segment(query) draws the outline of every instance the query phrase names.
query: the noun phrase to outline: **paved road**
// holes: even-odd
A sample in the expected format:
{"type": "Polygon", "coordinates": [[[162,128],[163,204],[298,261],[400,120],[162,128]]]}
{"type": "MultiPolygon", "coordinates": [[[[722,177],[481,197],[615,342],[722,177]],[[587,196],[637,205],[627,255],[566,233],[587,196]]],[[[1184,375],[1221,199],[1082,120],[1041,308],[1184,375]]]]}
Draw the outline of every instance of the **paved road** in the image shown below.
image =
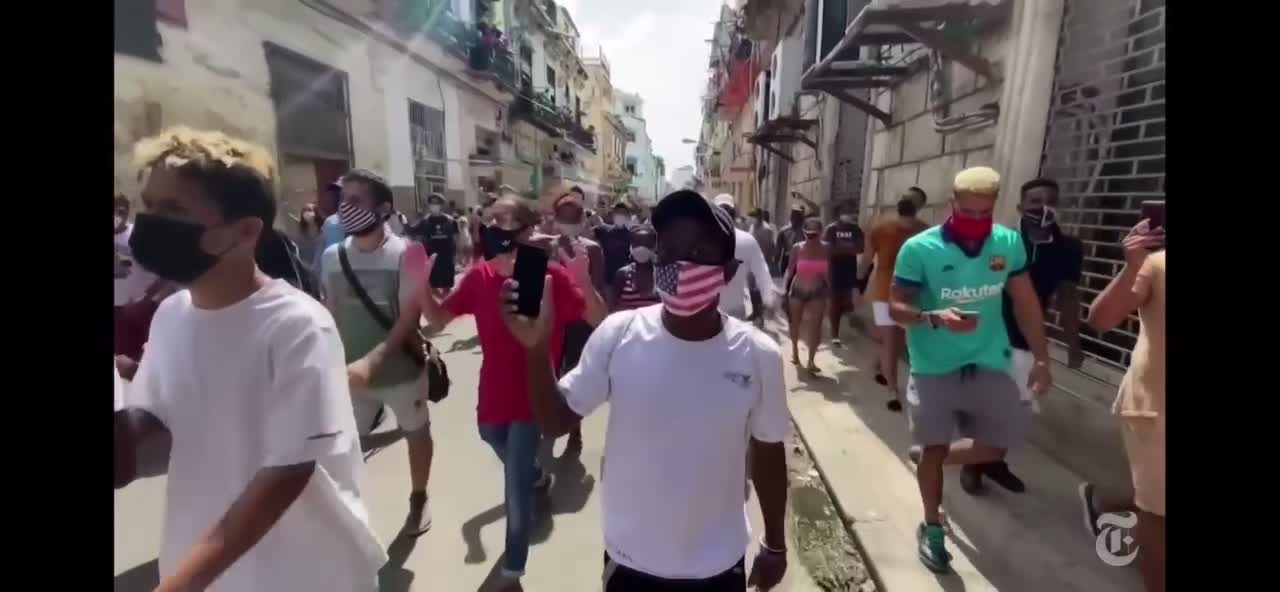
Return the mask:
{"type": "MultiPolygon", "coordinates": [[[[366,498],[375,532],[388,547],[391,562],[383,569],[382,592],[486,590],[485,584],[496,572],[503,545],[504,525],[500,463],[477,435],[474,409],[480,357],[472,322],[462,318],[435,342],[446,352],[454,384],[449,400],[432,408],[436,451],[430,486],[434,528],[414,543],[395,539],[407,511],[408,463],[403,440],[379,450],[369,458],[366,498]]],[[[585,446],[580,459],[560,459],[550,465],[559,475],[552,497],[552,515],[537,528],[524,586],[529,591],[585,592],[599,590],[602,552],[598,479],[607,413],[598,412],[584,422],[585,446]]],[[[164,479],[162,475],[138,481],[116,494],[114,565],[117,591],[149,591],[154,584],[164,498],[164,479]]],[[[793,554],[788,579],[776,590],[800,592],[817,589],[793,554]]],[[[749,505],[758,530],[758,510],[754,500],[749,505]]],[[[564,446],[563,438],[556,448],[557,454],[564,446]]]]}

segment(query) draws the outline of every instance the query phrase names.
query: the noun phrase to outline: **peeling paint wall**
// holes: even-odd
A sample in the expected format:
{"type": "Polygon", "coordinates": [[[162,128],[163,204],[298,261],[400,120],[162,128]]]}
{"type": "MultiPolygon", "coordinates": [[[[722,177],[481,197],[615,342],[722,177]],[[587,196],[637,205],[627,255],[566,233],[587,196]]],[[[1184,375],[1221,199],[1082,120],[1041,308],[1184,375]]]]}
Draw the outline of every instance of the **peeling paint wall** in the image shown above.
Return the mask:
{"type": "MultiPolygon", "coordinates": [[[[901,58],[907,62],[925,60],[918,65],[920,69],[894,87],[871,92],[876,106],[893,116],[890,126],[874,118],[871,122],[871,171],[867,178],[862,200],[862,220],[863,224],[894,211],[898,197],[910,186],[920,186],[929,196],[928,206],[920,212],[921,218],[931,223],[941,222],[947,215],[951,183],[955,174],[967,167],[982,165],[998,167],[994,161],[995,125],[971,131],[962,131],[943,135],[934,128],[932,110],[934,105],[929,96],[932,74],[927,66],[928,54],[922,51],[901,58]]],[[[973,112],[984,104],[1000,101],[1001,85],[983,79],[954,61],[946,60],[943,74],[950,102],[950,116],[973,112]]],[[[1002,60],[1007,28],[976,41],[979,55],[996,62],[1002,60]]]]}
{"type": "MultiPolygon", "coordinates": [[[[315,170],[307,171],[306,161],[280,154],[276,136],[277,117],[269,92],[269,76],[263,43],[269,41],[347,74],[352,137],[352,166],[367,168],[387,177],[398,190],[397,206],[412,212],[413,162],[408,133],[408,98],[446,111],[446,148],[449,160],[449,188],[474,198],[465,157],[474,151],[476,124],[494,130],[506,98],[488,83],[481,90],[459,81],[467,67],[461,61],[447,57],[430,42],[416,42],[414,49],[429,61],[431,68],[345,22],[318,11],[297,0],[208,0],[187,3],[188,27],[177,27],[161,21],[158,25],[163,41],[160,64],[121,54],[115,55],[114,133],[115,191],[136,199],[139,189],[130,151],[137,140],[176,124],[223,131],[267,147],[277,156],[281,178],[277,188],[285,203],[281,209],[296,210],[316,191],[315,170]]],[[[350,0],[336,3],[357,17],[370,16],[373,3],[350,0]]]]}

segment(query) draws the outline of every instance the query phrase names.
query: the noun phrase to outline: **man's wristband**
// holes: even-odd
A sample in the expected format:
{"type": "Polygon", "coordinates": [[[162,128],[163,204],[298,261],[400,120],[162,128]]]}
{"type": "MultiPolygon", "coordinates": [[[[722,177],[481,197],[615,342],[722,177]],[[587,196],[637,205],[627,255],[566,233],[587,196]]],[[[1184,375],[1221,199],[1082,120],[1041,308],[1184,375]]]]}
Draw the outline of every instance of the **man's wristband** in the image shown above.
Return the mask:
{"type": "Polygon", "coordinates": [[[768,546],[765,542],[763,537],[757,540],[762,552],[771,554],[786,556],[786,551],[785,547],[780,549],[776,549],[768,546]]]}

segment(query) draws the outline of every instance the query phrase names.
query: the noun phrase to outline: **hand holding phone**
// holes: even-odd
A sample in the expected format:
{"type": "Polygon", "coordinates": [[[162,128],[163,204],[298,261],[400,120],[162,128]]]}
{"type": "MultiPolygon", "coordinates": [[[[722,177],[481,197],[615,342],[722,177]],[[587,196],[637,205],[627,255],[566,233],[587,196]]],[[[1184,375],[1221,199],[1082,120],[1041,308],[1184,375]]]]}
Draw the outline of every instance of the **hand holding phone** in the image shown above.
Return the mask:
{"type": "Polygon", "coordinates": [[[967,311],[953,307],[929,313],[936,319],[938,325],[954,332],[961,333],[971,332],[977,328],[979,313],[975,311],[967,311]]]}
{"type": "Polygon", "coordinates": [[[1164,230],[1165,226],[1166,211],[1165,206],[1166,202],[1163,200],[1149,200],[1141,202],[1140,207],[1141,217],[1148,221],[1148,232],[1154,232],[1158,230],[1164,230]]]}
{"type": "Polygon", "coordinates": [[[538,318],[543,296],[544,279],[546,275],[549,258],[547,251],[541,247],[520,243],[516,250],[516,259],[512,279],[516,281],[518,286],[516,292],[516,313],[525,317],[532,319],[538,318]]]}

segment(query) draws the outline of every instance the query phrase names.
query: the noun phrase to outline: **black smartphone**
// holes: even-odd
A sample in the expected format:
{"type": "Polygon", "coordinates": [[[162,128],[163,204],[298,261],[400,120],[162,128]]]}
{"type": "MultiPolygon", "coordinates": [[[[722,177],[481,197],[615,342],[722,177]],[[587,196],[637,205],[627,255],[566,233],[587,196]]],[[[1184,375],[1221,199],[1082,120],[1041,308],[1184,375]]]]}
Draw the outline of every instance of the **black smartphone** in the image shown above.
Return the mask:
{"type": "Polygon", "coordinates": [[[517,294],[517,313],[529,318],[537,318],[539,313],[549,256],[543,248],[519,243],[516,250],[516,259],[512,278],[518,283],[517,294]]]}
{"type": "Polygon", "coordinates": [[[1165,206],[1166,202],[1163,200],[1142,201],[1140,205],[1141,218],[1149,221],[1149,230],[1153,231],[1165,228],[1165,215],[1166,211],[1165,206]]]}

